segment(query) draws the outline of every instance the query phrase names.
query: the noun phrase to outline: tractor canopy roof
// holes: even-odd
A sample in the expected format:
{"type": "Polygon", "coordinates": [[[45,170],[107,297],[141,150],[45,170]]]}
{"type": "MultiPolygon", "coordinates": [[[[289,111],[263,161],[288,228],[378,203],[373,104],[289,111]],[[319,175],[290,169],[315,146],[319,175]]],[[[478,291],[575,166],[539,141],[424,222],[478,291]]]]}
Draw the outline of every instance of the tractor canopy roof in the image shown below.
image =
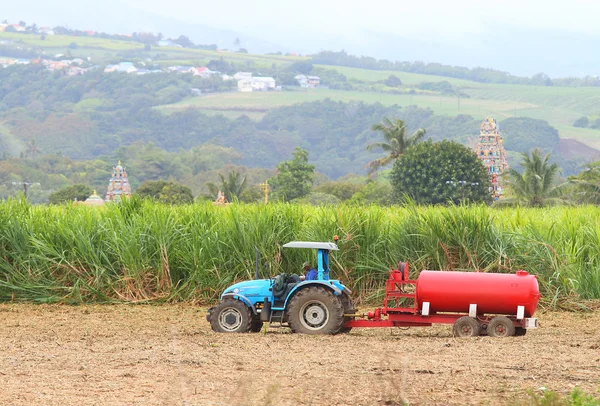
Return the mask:
{"type": "Polygon", "coordinates": [[[330,251],[334,251],[338,250],[337,244],[330,242],[315,242],[297,241],[293,241],[283,245],[284,248],[302,248],[317,249],[321,249],[330,251]]]}

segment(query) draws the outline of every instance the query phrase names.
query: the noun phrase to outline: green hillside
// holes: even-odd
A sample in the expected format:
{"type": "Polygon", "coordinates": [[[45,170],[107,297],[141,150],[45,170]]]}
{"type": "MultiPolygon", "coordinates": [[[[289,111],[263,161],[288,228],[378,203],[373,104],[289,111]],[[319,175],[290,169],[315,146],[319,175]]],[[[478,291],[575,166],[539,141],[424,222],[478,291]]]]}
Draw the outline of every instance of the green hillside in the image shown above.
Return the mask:
{"type": "Polygon", "coordinates": [[[132,159],[136,182],[152,179],[171,178],[190,186],[196,194],[225,166],[272,169],[298,146],[307,149],[318,171],[335,180],[352,172],[365,175],[365,165],[377,154],[366,152],[366,146],[379,138],[370,128],[384,117],[402,118],[411,132],[422,126],[433,140],[452,139],[471,145],[476,141],[481,121],[488,115],[505,124],[505,140],[513,168],[517,164],[516,153],[539,147],[553,152],[565,175],[573,174],[580,170],[586,159],[593,159],[600,152],[584,146],[600,148],[600,126],[597,122],[600,87],[563,87],[490,83],[394,70],[376,70],[309,63],[311,58],[306,56],[256,55],[237,52],[175,47],[160,47],[131,40],[65,35],[46,36],[0,32],[0,58],[53,59],[55,54],[64,54],[64,59],[81,58],[86,72],[81,76],[68,76],[66,70],[50,71],[40,64],[10,66],[0,70],[0,151],[5,162],[0,162],[0,185],[26,179],[41,179],[48,189],[63,187],[79,180],[101,188],[106,178],[101,169],[114,160],[130,158],[135,150],[147,151],[151,156],[132,159]],[[245,70],[257,76],[273,76],[281,87],[281,91],[238,93],[236,82],[223,80],[219,74],[205,78],[188,74],[167,73],[165,68],[176,65],[208,66],[227,74],[245,70]],[[138,68],[163,69],[162,73],[145,74],[103,73],[103,66],[128,61],[138,68]],[[198,166],[197,162],[211,148],[194,152],[201,144],[226,149],[229,158],[198,166]],[[309,89],[298,87],[294,77],[300,73],[321,76],[321,87],[309,89]],[[576,128],[571,124],[582,116],[588,116],[592,128],[576,128]],[[66,161],[54,155],[77,161],[68,164],[81,169],[66,172],[61,166],[66,161]],[[581,141],[584,145],[577,144],[560,142],[559,137],[581,141]]]}

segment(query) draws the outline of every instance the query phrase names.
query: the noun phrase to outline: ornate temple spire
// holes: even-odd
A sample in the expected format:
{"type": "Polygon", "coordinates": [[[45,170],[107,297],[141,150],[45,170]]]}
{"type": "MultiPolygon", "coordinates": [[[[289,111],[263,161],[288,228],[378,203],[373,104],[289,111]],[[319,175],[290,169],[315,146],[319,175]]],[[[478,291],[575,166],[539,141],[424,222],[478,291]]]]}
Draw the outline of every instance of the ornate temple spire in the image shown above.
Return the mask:
{"type": "Polygon", "coordinates": [[[490,191],[494,199],[500,198],[503,192],[502,181],[500,176],[508,167],[505,150],[503,144],[503,139],[499,131],[499,127],[495,119],[491,118],[486,118],[480,126],[480,133],[479,140],[476,151],[478,157],[486,167],[492,187],[490,191]]]}
{"type": "Polygon", "coordinates": [[[113,173],[111,178],[109,184],[107,191],[105,201],[120,201],[122,197],[127,197],[127,198],[131,196],[131,187],[128,181],[127,174],[124,167],[121,165],[121,161],[119,159],[117,166],[113,168],[113,173]]]}

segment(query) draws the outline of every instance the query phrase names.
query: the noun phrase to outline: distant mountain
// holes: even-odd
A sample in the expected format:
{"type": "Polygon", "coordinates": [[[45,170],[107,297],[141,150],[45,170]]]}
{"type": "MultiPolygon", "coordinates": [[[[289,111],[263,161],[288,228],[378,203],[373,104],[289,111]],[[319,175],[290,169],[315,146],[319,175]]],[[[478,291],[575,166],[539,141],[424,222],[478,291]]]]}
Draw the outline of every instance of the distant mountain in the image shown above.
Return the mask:
{"type": "Polygon", "coordinates": [[[561,31],[528,30],[524,28],[489,24],[487,33],[458,45],[446,43],[443,38],[435,40],[405,38],[397,35],[373,31],[364,31],[359,34],[350,35],[334,38],[327,38],[330,49],[337,50],[344,49],[350,54],[361,55],[396,61],[411,61],[420,60],[425,62],[447,64],[472,68],[481,67],[505,71],[520,76],[530,76],[543,72],[554,78],[574,76],[579,77],[600,75],[600,54],[593,51],[600,42],[600,36],[577,34],[561,31]]]}

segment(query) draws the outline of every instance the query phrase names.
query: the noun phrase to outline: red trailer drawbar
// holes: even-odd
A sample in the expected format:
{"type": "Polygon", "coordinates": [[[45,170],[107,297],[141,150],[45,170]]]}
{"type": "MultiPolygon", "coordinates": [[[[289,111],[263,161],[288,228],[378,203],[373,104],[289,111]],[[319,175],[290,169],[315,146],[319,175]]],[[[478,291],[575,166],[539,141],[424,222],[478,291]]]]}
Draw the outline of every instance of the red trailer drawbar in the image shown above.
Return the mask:
{"type": "Polygon", "coordinates": [[[538,326],[537,319],[533,318],[540,296],[538,284],[536,276],[520,270],[513,274],[503,274],[478,272],[422,271],[416,280],[409,280],[409,263],[400,263],[398,269],[390,270],[390,276],[386,283],[386,289],[383,307],[363,315],[354,314],[352,319],[345,324],[345,328],[360,327],[430,326],[435,323],[454,324],[454,335],[462,337],[469,337],[481,335],[486,333],[491,336],[500,337],[525,334],[527,330],[538,326]]]}

